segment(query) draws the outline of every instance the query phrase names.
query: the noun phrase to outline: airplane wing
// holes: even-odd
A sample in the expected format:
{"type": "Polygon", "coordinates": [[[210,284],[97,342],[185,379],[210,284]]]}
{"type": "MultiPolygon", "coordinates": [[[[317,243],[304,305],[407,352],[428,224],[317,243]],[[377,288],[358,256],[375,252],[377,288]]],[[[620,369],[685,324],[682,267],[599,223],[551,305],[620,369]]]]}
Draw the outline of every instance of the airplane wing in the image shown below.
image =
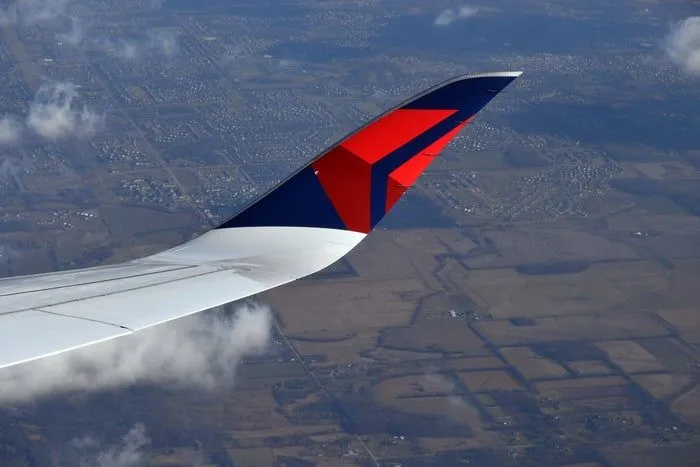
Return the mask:
{"type": "Polygon", "coordinates": [[[0,368],[22,363],[115,338],[256,294],[320,271],[343,257],[363,240],[440,152],[488,102],[518,76],[521,72],[496,72],[457,77],[432,88],[387,112],[345,138],[220,226],[184,244],[157,254],[120,264],[68,271],[0,279],[0,368]]]}

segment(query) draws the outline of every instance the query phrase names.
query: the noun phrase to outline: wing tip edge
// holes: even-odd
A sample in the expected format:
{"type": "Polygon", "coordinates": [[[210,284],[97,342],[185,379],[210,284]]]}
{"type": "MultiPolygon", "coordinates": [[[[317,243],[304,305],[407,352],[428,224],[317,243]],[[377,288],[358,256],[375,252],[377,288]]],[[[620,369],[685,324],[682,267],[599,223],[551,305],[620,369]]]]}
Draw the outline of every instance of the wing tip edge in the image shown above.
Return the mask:
{"type": "Polygon", "coordinates": [[[461,81],[466,81],[474,79],[489,78],[510,78],[510,82],[521,76],[524,71],[495,71],[491,72],[484,72],[464,74],[458,75],[441,83],[430,89],[426,90],[426,93],[433,91],[450,84],[461,81]]]}

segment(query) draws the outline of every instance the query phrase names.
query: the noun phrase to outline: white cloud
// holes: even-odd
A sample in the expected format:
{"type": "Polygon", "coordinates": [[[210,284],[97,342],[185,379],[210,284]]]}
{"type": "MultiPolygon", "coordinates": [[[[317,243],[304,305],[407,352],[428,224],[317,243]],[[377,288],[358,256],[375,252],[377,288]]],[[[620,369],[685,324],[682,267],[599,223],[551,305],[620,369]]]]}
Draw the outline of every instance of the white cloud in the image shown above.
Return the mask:
{"type": "Polygon", "coordinates": [[[473,16],[477,13],[477,9],[471,6],[463,5],[456,9],[449,8],[442,11],[437,17],[434,22],[435,25],[440,26],[444,26],[449,25],[455,21],[461,19],[468,18],[473,16]]]}
{"type": "Polygon", "coordinates": [[[38,23],[55,19],[65,14],[70,0],[16,0],[8,5],[0,7],[0,25],[17,24],[32,25],[38,23]]]}
{"type": "Polygon", "coordinates": [[[0,403],[29,402],[37,398],[59,392],[108,389],[123,387],[138,383],[166,384],[172,386],[211,388],[232,383],[235,371],[242,358],[264,352],[270,343],[272,318],[268,307],[241,305],[231,317],[221,313],[208,313],[197,315],[80,350],[0,370],[0,403]]]}
{"type": "Polygon", "coordinates": [[[77,86],[69,82],[52,82],[41,86],[30,106],[26,121],[27,126],[36,133],[44,138],[54,140],[70,136],[75,136],[82,138],[91,136],[101,127],[104,121],[103,116],[91,111],[84,106],[80,107],[77,104],[78,95],[77,86]]]}
{"type": "Polygon", "coordinates": [[[665,41],[665,47],[668,57],[676,64],[690,74],[700,76],[700,16],[686,18],[686,19],[673,25],[665,41]]]}
{"type": "Polygon", "coordinates": [[[23,123],[18,117],[10,115],[0,116],[0,146],[13,144],[19,141],[24,132],[25,126],[43,138],[55,140],[70,136],[81,138],[90,137],[104,125],[104,116],[91,111],[85,106],[78,106],[78,86],[69,82],[52,82],[43,84],[38,91],[29,106],[29,110],[23,123]]]}
{"type": "Polygon", "coordinates": [[[0,119],[0,146],[12,144],[18,141],[21,136],[23,128],[22,123],[12,116],[5,116],[0,119]]]}

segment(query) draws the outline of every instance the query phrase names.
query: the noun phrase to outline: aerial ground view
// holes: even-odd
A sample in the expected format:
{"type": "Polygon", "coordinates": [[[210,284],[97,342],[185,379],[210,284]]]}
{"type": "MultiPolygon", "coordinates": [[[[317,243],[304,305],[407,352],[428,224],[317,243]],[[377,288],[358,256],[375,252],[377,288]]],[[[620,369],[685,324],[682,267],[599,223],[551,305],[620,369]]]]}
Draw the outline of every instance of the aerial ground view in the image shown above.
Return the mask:
{"type": "Polygon", "coordinates": [[[700,2],[688,0],[499,0],[468,4],[449,0],[2,0],[0,14],[0,278],[125,261],[177,245],[220,223],[352,130],[423,89],[459,74],[522,69],[523,75],[479,114],[369,237],[345,259],[318,274],[247,300],[88,349],[0,371],[0,465],[5,466],[564,466],[573,467],[696,466],[700,458],[700,2]]]}

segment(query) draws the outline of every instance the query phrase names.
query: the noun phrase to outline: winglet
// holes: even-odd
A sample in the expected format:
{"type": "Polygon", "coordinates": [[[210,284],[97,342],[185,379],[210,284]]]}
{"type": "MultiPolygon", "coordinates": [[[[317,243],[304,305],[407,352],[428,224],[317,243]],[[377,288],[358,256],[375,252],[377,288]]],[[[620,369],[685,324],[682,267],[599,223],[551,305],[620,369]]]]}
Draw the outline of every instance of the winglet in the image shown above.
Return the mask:
{"type": "Polygon", "coordinates": [[[477,74],[456,77],[427,90],[380,116],[346,137],[252,204],[216,228],[276,226],[332,228],[367,233],[373,229],[434,159],[486,104],[522,73],[509,71],[477,74]]]}

